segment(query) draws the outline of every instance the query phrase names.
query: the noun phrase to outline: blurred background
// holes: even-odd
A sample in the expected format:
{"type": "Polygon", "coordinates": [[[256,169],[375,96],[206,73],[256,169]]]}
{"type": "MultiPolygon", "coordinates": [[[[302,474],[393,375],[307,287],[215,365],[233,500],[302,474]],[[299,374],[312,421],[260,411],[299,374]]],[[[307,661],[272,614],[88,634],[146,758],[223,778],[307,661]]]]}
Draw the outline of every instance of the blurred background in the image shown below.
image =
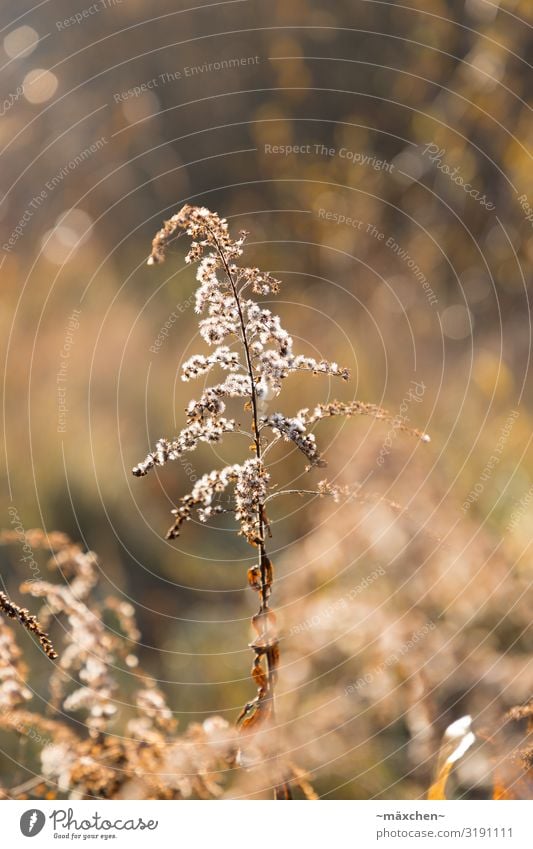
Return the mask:
{"type": "MultiPolygon", "coordinates": [[[[350,367],[353,379],[344,386],[324,377],[292,378],[280,400],[286,414],[336,397],[379,403],[432,436],[428,446],[374,419],[319,425],[332,479],[342,484],[364,481],[368,500],[342,505],[320,500],[273,501],[271,551],[277,575],[272,603],[282,622],[282,666],[277,713],[295,760],[310,771],[317,792],[326,798],[413,798],[426,792],[441,736],[448,723],[469,712],[480,739],[457,771],[455,795],[482,798],[491,793],[492,769],[500,754],[491,743],[492,729],[507,709],[531,697],[533,637],[531,631],[532,424],[529,289],[533,260],[533,171],[531,167],[531,8],[527,0],[419,0],[409,5],[363,0],[278,0],[148,4],[141,0],[53,1],[41,5],[6,0],[2,5],[1,204],[3,427],[1,463],[4,527],[11,528],[14,507],[24,529],[62,530],[102,557],[101,594],[113,593],[135,604],[142,636],[141,663],[158,679],[182,728],[215,712],[232,722],[255,688],[250,680],[249,620],[257,601],[245,584],[251,549],[223,522],[208,528],[190,523],[175,543],[163,540],[173,504],[201,473],[238,459],[233,442],[201,450],[139,481],[130,472],[161,436],[173,437],[184,422],[184,406],[199,390],[178,380],[180,363],[203,348],[193,307],[194,271],[183,263],[185,240],[178,241],[164,266],[146,268],[151,239],[164,220],[186,202],[208,206],[251,233],[245,259],[284,281],[276,308],[302,351],[350,367]]],[[[15,600],[28,571],[20,546],[2,552],[2,581],[15,600]]],[[[25,778],[16,743],[2,732],[2,782],[15,783],[25,778]]],[[[275,480],[308,486],[301,457],[291,451],[272,469],[275,480]]],[[[32,688],[46,702],[47,660],[35,654],[32,688]]]]}

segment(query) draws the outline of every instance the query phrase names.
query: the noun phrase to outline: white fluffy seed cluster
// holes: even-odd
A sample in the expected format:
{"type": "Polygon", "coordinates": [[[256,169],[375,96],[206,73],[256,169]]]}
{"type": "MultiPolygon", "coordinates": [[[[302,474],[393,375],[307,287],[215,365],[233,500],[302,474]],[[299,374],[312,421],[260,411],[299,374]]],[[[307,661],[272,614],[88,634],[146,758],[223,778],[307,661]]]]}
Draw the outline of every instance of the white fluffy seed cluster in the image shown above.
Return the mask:
{"type": "Polygon", "coordinates": [[[92,732],[103,732],[117,709],[113,696],[117,685],[112,673],[115,645],[115,639],[111,631],[105,625],[102,617],[86,606],[85,599],[95,583],[98,564],[96,556],[91,552],[83,553],[76,545],[64,549],[65,557],[62,562],[62,568],[75,576],[78,595],[74,596],[71,585],[53,584],[45,580],[29,581],[22,585],[21,589],[37,598],[45,598],[47,602],[47,616],[52,617],[66,616],[68,627],[65,631],[67,643],[60,656],[59,667],[55,677],[55,686],[58,692],[62,690],[66,681],[78,676],[79,686],[63,699],[62,706],[68,712],[83,710],[87,711],[87,725],[92,732]]]}
{"type": "MultiPolygon", "coordinates": [[[[348,380],[349,371],[336,363],[295,353],[292,338],[282,325],[280,317],[255,299],[253,295],[270,295],[279,291],[279,282],[268,272],[238,264],[247,234],[242,230],[235,240],[230,236],[227,221],[204,207],[194,207],[187,204],[164,225],[153,240],[150,264],[162,262],[170,244],[183,229],[193,239],[185,261],[198,263],[195,308],[199,316],[199,332],[204,341],[215,349],[209,355],[195,354],[182,365],[181,377],[184,382],[209,374],[216,367],[229,372],[223,381],[206,386],[198,399],[191,400],[186,408],[188,423],[175,440],[160,439],[153,451],[132,470],[135,475],[142,476],[154,467],[176,459],[202,442],[218,443],[225,433],[240,430],[235,420],[223,417],[228,399],[245,399],[244,408],[252,412],[254,428],[260,429],[263,443],[265,430],[270,429],[274,436],[294,443],[310,462],[308,468],[325,465],[310,427],[319,420],[333,416],[366,415],[391,422],[400,429],[411,432],[424,441],[430,441],[428,436],[407,426],[378,406],[355,401],[348,403],[336,401],[300,411],[293,417],[277,412],[257,418],[265,412],[265,403],[280,395],[283,380],[292,373],[305,371],[348,380]]],[[[195,513],[202,522],[217,514],[232,509],[240,525],[240,532],[253,544],[257,543],[264,520],[262,509],[267,494],[268,474],[260,457],[213,471],[199,479],[190,493],[182,498],[174,511],[175,521],[167,536],[173,538],[179,535],[181,525],[195,513]],[[234,500],[221,503],[220,495],[230,484],[234,486],[234,500]]],[[[254,429],[255,452],[262,456],[261,442],[254,429]]]]}
{"type": "MultiPolygon", "coordinates": [[[[227,221],[205,208],[186,205],[164,225],[154,238],[150,264],[163,261],[168,246],[183,229],[193,240],[185,260],[198,263],[196,278],[199,284],[195,297],[195,311],[200,315],[199,332],[204,341],[215,349],[209,355],[195,354],[184,363],[181,370],[181,380],[187,381],[206,375],[217,366],[229,373],[223,381],[204,388],[200,397],[190,401],[187,407],[188,426],[174,440],[160,439],[152,452],[132,470],[135,475],[143,476],[152,468],[178,458],[186,451],[194,450],[200,442],[216,443],[225,433],[239,429],[234,420],[223,417],[228,399],[243,398],[251,409],[255,403],[268,401],[279,394],[284,379],[297,370],[348,378],[348,371],[335,364],[294,353],[292,338],[282,325],[280,317],[254,299],[254,295],[268,295],[278,293],[280,282],[268,272],[238,264],[247,234],[242,230],[236,240],[230,236],[227,221]]],[[[175,523],[168,533],[169,539],[178,536],[182,522],[189,520],[194,510],[201,521],[206,521],[216,514],[232,509],[240,526],[240,532],[251,542],[257,542],[262,521],[260,515],[266,494],[268,475],[261,460],[257,458],[211,472],[200,479],[174,510],[175,523]],[[230,507],[221,503],[219,496],[230,484],[234,485],[234,499],[230,507]]],[[[305,455],[311,466],[324,465],[313,434],[307,432],[305,422],[301,417],[289,418],[279,412],[262,419],[262,426],[271,428],[275,437],[292,441],[305,455]]]]}
{"type": "Polygon", "coordinates": [[[317,404],[313,410],[306,408],[300,410],[297,415],[307,424],[313,424],[322,419],[337,416],[351,417],[362,415],[389,422],[397,429],[413,436],[425,443],[432,442],[429,434],[409,426],[400,418],[392,414],[387,410],[374,404],[357,401],[347,403],[336,400],[325,404],[317,404]]]}
{"type": "Polygon", "coordinates": [[[262,418],[262,424],[272,429],[275,434],[281,436],[287,441],[291,441],[300,449],[310,462],[310,466],[317,466],[322,467],[326,465],[319,452],[314,434],[307,432],[305,422],[303,418],[298,416],[290,418],[278,412],[262,418]]]}
{"type": "Polygon", "coordinates": [[[148,471],[156,466],[161,466],[171,460],[175,460],[182,456],[184,452],[194,450],[199,442],[215,443],[220,441],[224,433],[234,431],[236,426],[235,421],[222,418],[210,418],[204,421],[194,421],[187,427],[182,430],[178,438],[174,440],[160,439],[157,443],[154,451],[149,453],[146,459],[133,468],[133,474],[138,477],[146,475],[148,471]]]}
{"type": "Polygon", "coordinates": [[[259,508],[266,498],[269,476],[260,460],[251,458],[240,464],[234,464],[219,470],[214,470],[202,476],[195,484],[192,491],[181,499],[180,503],[172,512],[175,517],[175,523],[168,532],[167,538],[173,539],[179,536],[181,525],[192,518],[194,510],[200,521],[206,522],[216,515],[225,512],[229,509],[233,510],[240,525],[240,532],[249,542],[256,543],[259,535],[259,508]],[[226,506],[218,500],[220,496],[230,485],[234,485],[234,502],[230,508],[226,506]]]}
{"type": "Polygon", "coordinates": [[[16,642],[12,629],[0,617],[0,711],[5,712],[17,707],[25,701],[31,699],[33,693],[26,687],[22,658],[22,653],[16,642]]]}
{"type": "Polygon", "coordinates": [[[259,518],[260,509],[266,499],[269,476],[261,460],[254,457],[245,461],[240,467],[235,488],[236,516],[241,525],[241,534],[245,536],[247,540],[253,544],[260,541],[259,518]]]}
{"type": "Polygon", "coordinates": [[[182,365],[182,375],[181,379],[186,382],[199,376],[207,374],[215,365],[220,365],[223,369],[231,371],[237,371],[240,367],[239,353],[236,351],[231,351],[228,346],[220,346],[211,355],[206,356],[199,354],[194,355],[182,365]]]}
{"type": "Polygon", "coordinates": [[[217,418],[225,409],[226,405],[223,398],[249,397],[252,391],[250,378],[246,375],[230,374],[223,383],[207,388],[203,393],[199,400],[192,400],[187,407],[187,415],[190,421],[195,421],[206,425],[211,420],[205,416],[210,416],[213,421],[222,421],[217,418]]]}

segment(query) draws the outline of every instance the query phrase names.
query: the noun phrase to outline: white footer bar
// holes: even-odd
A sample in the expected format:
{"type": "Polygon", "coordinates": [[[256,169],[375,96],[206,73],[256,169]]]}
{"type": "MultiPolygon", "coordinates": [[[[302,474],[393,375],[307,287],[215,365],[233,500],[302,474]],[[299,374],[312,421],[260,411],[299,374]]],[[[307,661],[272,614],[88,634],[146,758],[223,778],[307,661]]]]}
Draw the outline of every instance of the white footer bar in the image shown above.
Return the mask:
{"type": "Polygon", "coordinates": [[[294,845],[307,849],[365,849],[372,846],[420,849],[447,847],[487,847],[516,847],[526,849],[533,847],[531,820],[532,801],[381,802],[380,801],[349,801],[293,802],[217,801],[90,801],[58,802],[0,801],[1,845],[7,847],[47,847],[76,844],[130,848],[159,846],[166,847],[194,846],[203,849],[280,849],[294,845]]]}

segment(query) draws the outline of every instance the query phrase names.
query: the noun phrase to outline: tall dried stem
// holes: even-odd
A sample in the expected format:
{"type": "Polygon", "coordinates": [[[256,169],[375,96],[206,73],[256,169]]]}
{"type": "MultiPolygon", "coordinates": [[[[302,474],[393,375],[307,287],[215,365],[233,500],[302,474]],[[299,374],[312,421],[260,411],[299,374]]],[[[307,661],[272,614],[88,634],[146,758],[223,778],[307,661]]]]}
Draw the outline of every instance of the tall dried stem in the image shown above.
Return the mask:
{"type": "MultiPolygon", "coordinates": [[[[275,626],[275,618],[269,606],[269,599],[272,591],[273,573],[271,562],[267,554],[265,540],[265,532],[268,525],[264,500],[260,500],[257,508],[258,538],[258,560],[257,567],[260,577],[259,595],[260,599],[259,610],[251,620],[258,637],[251,644],[255,654],[252,675],[258,686],[257,705],[261,711],[264,705],[266,714],[272,723],[275,721],[275,688],[277,669],[279,662],[279,642],[275,626]]],[[[236,282],[223,251],[214,233],[213,239],[232,290],[238,311],[241,336],[251,388],[250,399],[252,411],[252,428],[256,458],[261,464],[262,454],[256,383],[242,306],[236,282]]],[[[282,781],[275,789],[276,799],[288,799],[292,797],[290,786],[287,781],[282,781]]],[[[239,718],[239,724],[245,728],[250,714],[257,707],[252,703],[245,707],[239,718]]],[[[256,587],[255,580],[256,570],[251,570],[250,581],[252,588],[256,587]]]]}
{"type": "MultiPolygon", "coordinates": [[[[349,372],[335,363],[294,353],[292,339],[282,325],[279,317],[254,298],[279,292],[279,282],[268,272],[237,264],[247,233],[242,230],[236,240],[231,237],[226,220],[205,208],[186,205],[155,235],[148,264],[163,262],[168,247],[183,229],[193,239],[185,261],[199,263],[197,274],[196,311],[208,315],[199,322],[200,334],[208,345],[216,347],[211,355],[194,354],[182,367],[182,380],[189,381],[218,367],[230,373],[222,382],[204,388],[200,398],[187,405],[188,425],[172,440],[160,439],[152,452],[132,472],[141,477],[154,468],[195,449],[200,442],[217,443],[228,433],[248,434],[233,420],[223,416],[228,398],[242,398],[252,418],[253,458],[203,475],[172,511],[176,519],[166,538],[173,539],[179,535],[182,524],[196,515],[204,523],[220,513],[233,512],[240,525],[239,533],[257,549],[257,563],[248,570],[248,583],[259,594],[259,609],[251,619],[255,635],[251,647],[254,652],[252,676],[258,690],[254,699],[246,704],[237,721],[242,733],[275,727],[275,692],[279,663],[279,643],[275,616],[269,605],[273,580],[273,568],[265,545],[269,527],[266,505],[270,497],[270,474],[265,461],[270,448],[281,440],[292,442],[308,460],[307,471],[325,465],[311,428],[323,418],[366,415],[390,422],[404,431],[410,429],[374,404],[333,402],[301,410],[291,417],[277,410],[264,415],[266,404],[275,400],[281,391],[283,382],[289,375],[304,371],[348,380],[349,372]],[[233,485],[235,502],[222,501],[221,494],[233,485]],[[232,349],[233,341],[240,340],[242,351],[232,349]]],[[[351,496],[347,489],[321,480],[315,492],[338,499],[351,496]]],[[[276,781],[275,798],[291,799],[290,786],[284,774],[276,781]]],[[[425,433],[411,430],[421,441],[429,441],[425,433]]],[[[276,490],[275,495],[289,494],[289,490],[276,490]]],[[[297,785],[296,772],[287,770],[297,785]]]]}

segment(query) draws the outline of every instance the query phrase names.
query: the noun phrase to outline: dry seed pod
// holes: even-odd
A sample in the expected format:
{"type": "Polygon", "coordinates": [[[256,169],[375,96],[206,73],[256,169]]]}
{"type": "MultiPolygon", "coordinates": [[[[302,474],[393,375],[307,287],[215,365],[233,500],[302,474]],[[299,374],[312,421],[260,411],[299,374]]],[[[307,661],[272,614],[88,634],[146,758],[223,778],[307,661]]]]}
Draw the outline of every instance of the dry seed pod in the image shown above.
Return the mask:
{"type": "Polygon", "coordinates": [[[12,619],[17,621],[29,632],[36,636],[45,654],[51,659],[56,659],[58,656],[47,633],[43,629],[36,617],[30,614],[28,610],[14,603],[2,592],[0,592],[0,611],[12,619]]]}

